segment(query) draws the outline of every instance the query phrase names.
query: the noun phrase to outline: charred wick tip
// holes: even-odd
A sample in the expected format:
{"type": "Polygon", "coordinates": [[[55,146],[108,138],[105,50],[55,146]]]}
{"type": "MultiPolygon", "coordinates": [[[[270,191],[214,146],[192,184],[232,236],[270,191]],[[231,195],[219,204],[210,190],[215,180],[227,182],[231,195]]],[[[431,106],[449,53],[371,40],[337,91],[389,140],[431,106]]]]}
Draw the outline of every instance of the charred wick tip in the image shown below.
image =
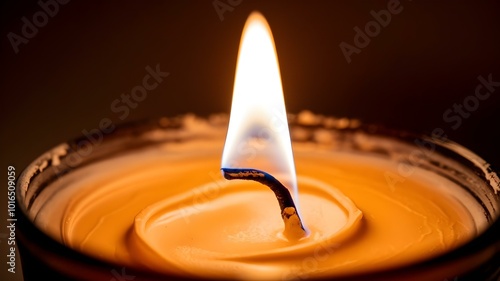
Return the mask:
{"type": "Polygon", "coordinates": [[[252,169],[226,168],[221,168],[222,172],[225,178],[229,180],[233,180],[237,179],[242,180],[249,180],[256,181],[260,183],[269,187],[275,194],[277,198],[282,212],[288,207],[295,207],[295,205],[289,191],[284,185],[271,175],[263,171],[252,169]]]}
{"type": "Polygon", "coordinates": [[[250,180],[258,182],[269,187],[275,194],[281,209],[281,214],[285,224],[285,230],[284,234],[290,239],[297,240],[305,236],[306,236],[306,231],[296,210],[294,202],[288,189],[284,185],[271,175],[263,171],[255,169],[245,168],[220,168],[225,179],[230,180],[250,180]],[[293,216],[295,222],[292,224],[290,218],[293,216]]]}

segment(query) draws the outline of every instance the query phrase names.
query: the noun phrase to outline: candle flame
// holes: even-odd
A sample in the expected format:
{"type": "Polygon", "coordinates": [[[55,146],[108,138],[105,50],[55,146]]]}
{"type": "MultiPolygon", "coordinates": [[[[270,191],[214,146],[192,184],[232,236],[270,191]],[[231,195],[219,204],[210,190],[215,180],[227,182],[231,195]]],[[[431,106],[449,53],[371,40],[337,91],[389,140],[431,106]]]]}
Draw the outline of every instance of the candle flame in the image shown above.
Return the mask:
{"type": "Polygon", "coordinates": [[[298,199],[297,182],[283,93],[277,55],[271,30],[264,16],[258,12],[253,12],[248,18],[243,31],[240,44],[233,93],[233,97],[228,131],[222,157],[222,168],[252,168],[262,170],[271,174],[288,188],[298,209],[298,199]]]}

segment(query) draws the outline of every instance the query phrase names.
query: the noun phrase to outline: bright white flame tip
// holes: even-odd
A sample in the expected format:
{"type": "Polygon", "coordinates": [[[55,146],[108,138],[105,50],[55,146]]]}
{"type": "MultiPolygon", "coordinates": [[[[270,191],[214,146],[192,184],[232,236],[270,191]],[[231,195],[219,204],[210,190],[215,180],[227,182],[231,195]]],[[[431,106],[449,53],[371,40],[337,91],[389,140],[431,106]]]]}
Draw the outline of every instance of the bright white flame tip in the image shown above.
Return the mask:
{"type": "Polygon", "coordinates": [[[222,168],[253,168],[268,172],[289,188],[298,208],[298,198],[296,174],[291,144],[277,55],[274,42],[270,28],[263,15],[254,11],[249,17],[243,30],[238,57],[229,126],[222,158],[222,168]]]}

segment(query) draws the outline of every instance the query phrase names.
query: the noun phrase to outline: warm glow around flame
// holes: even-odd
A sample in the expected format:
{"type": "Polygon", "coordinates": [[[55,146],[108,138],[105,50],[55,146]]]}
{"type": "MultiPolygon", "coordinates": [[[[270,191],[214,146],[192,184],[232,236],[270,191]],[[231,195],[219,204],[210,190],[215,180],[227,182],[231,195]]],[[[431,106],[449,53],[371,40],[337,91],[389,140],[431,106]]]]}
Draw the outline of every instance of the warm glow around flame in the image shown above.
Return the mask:
{"type": "Polygon", "coordinates": [[[270,28],[263,15],[254,11],[249,17],[245,25],[240,43],[229,126],[222,158],[222,168],[251,168],[263,170],[273,175],[289,189],[298,208],[297,187],[295,169],[281,81],[278,61],[273,38],[270,28]]]}

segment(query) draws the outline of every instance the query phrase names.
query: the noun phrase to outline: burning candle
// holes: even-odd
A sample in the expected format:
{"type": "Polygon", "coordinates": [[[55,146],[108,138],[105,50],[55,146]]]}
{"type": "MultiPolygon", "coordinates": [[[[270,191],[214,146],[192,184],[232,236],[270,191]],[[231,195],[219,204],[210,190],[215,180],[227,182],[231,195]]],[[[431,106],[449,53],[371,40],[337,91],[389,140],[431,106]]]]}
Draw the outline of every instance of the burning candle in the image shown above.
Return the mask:
{"type": "MultiPolygon", "coordinates": [[[[357,130],[358,122],[301,113],[296,119],[302,125],[289,132],[277,57],[270,29],[261,13],[253,13],[247,21],[241,40],[229,126],[224,118],[215,116],[209,122],[188,116],[181,119],[161,119],[159,125],[167,129],[138,130],[109,139],[75,170],[64,165],[74,151],[65,143],[37,159],[21,177],[18,198],[22,209],[38,228],[63,245],[98,260],[165,276],[171,275],[210,278],[253,279],[285,279],[354,276],[409,266],[434,258],[461,246],[484,232],[498,216],[498,176],[483,165],[480,171],[489,182],[475,182],[483,201],[479,204],[473,192],[465,190],[450,171],[463,170],[461,166],[436,152],[427,156],[407,143],[357,130]],[[30,188],[44,179],[36,178],[40,172],[48,174],[38,188],[30,188]],[[418,163],[407,163],[404,155],[418,158],[418,163]],[[223,178],[218,172],[221,154],[223,178]],[[225,179],[249,179],[253,181],[229,181],[225,179]],[[292,145],[290,134],[297,140],[292,145]]],[[[476,268],[470,264],[463,267],[448,267],[424,276],[438,280],[476,268]]],[[[473,154],[452,143],[429,140],[432,144],[478,159],[473,154]]],[[[477,175],[465,173],[459,177],[476,179],[477,175]]],[[[68,276],[73,273],[61,268],[68,276]]]]}

